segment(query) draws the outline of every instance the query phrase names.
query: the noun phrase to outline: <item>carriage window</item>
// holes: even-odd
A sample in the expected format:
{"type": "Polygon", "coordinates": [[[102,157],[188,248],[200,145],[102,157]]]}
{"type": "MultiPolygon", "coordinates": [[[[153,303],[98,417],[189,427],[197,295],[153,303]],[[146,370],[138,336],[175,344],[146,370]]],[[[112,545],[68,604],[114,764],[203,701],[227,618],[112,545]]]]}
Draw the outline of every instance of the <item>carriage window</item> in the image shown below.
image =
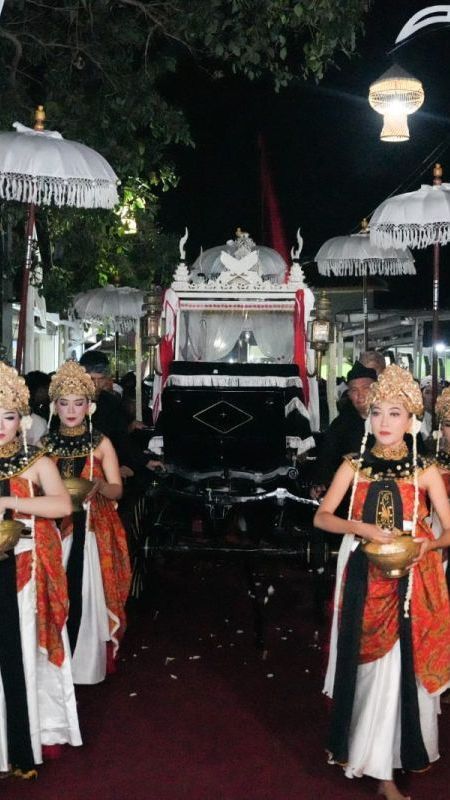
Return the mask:
{"type": "Polygon", "coordinates": [[[292,312],[272,311],[248,311],[240,309],[235,311],[218,312],[214,311],[185,311],[181,312],[179,336],[180,340],[179,359],[189,361],[227,362],[249,363],[291,363],[293,359],[293,325],[292,312]]]}

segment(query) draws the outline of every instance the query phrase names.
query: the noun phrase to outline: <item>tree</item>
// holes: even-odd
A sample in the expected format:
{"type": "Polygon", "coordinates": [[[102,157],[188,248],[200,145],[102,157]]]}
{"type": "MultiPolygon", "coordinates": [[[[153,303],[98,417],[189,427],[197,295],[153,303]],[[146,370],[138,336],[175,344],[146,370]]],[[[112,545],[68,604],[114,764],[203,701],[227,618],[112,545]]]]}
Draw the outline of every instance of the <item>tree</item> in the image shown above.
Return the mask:
{"type": "Polygon", "coordinates": [[[270,78],[276,91],[296,80],[311,78],[319,80],[338,54],[352,55],[369,5],[368,0],[300,0],[62,0],[7,0],[0,21],[0,89],[1,95],[0,124],[7,129],[14,119],[29,120],[31,110],[39,103],[45,104],[49,126],[100,151],[113,165],[121,180],[122,212],[93,213],[50,210],[45,216],[55,248],[52,271],[47,260],[44,282],[53,293],[53,303],[57,305],[62,296],[58,286],[63,285],[66,299],[72,288],[83,289],[115,277],[143,286],[155,278],[161,280],[162,251],[175,257],[173,236],[166,241],[157,224],[159,194],[177,184],[176,168],[167,157],[168,148],[174,144],[194,146],[182,109],[169,104],[164,94],[164,79],[180,70],[186,57],[194,59],[217,80],[231,72],[252,80],[270,78]],[[136,234],[128,233],[131,220],[136,222],[136,234]]]}

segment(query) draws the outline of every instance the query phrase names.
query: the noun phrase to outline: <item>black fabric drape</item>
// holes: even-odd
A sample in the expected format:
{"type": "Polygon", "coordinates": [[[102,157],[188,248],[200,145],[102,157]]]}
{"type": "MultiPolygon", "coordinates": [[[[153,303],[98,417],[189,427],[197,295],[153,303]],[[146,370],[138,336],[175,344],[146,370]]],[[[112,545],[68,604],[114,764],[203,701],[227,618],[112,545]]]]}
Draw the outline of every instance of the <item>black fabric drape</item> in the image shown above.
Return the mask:
{"type": "MultiPolygon", "coordinates": [[[[72,655],[76,646],[82,614],[82,590],[84,559],[86,512],[82,511],[72,512],[73,532],[72,543],[66,570],[69,601],[69,612],[67,622],[67,629],[72,655]]],[[[73,472],[75,477],[79,477],[86,463],[86,458],[74,458],[73,463],[73,472]]]]}
{"type": "Polygon", "coordinates": [[[411,617],[405,618],[404,613],[404,602],[406,595],[408,583],[408,575],[398,581],[399,611],[399,627],[401,651],[401,761],[403,769],[418,771],[426,769],[429,765],[428,755],[423,740],[421,729],[416,679],[414,669],[413,650],[411,624],[411,617]]]}
{"type": "Polygon", "coordinates": [[[360,546],[349,557],[338,639],[336,669],[333,693],[333,706],[329,738],[327,748],[335,761],[344,764],[348,759],[348,740],[352,714],[357,673],[363,612],[367,589],[368,561],[360,546]]]}
{"type": "MultiPolygon", "coordinates": [[[[13,551],[5,559],[0,561],[0,668],[5,698],[8,747],[9,760],[12,767],[26,772],[35,768],[30,736],[30,730],[20,631],[16,578],[16,561],[13,551]]],[[[0,483],[0,495],[10,494],[9,481],[3,479],[0,483]]]]}

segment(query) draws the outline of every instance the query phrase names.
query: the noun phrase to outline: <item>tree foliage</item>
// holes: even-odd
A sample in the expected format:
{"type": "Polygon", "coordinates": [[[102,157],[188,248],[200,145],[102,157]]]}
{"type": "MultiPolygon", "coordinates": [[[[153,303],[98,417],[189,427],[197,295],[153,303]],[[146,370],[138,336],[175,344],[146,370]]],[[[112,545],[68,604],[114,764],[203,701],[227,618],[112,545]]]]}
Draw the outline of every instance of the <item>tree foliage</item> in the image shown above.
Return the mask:
{"type": "Polygon", "coordinates": [[[297,79],[313,78],[319,81],[338,53],[353,54],[369,0],[228,0],[7,0],[0,21],[0,125],[7,130],[15,119],[30,124],[30,113],[37,103],[44,103],[50,128],[60,130],[65,137],[82,141],[105,155],[120,177],[124,213],[51,210],[45,215],[55,247],[51,269],[47,258],[46,292],[57,306],[63,284],[65,298],[71,291],[91,287],[117,276],[122,283],[145,285],[155,278],[164,281],[169,260],[174,254],[174,237],[160,232],[157,221],[158,197],[177,183],[176,167],[168,158],[168,149],[174,144],[194,146],[182,109],[171,105],[164,93],[164,79],[182,69],[187,57],[196,60],[215,80],[233,72],[252,80],[270,78],[276,91],[297,79]],[[128,234],[126,216],[136,221],[136,234],[128,234]]]}

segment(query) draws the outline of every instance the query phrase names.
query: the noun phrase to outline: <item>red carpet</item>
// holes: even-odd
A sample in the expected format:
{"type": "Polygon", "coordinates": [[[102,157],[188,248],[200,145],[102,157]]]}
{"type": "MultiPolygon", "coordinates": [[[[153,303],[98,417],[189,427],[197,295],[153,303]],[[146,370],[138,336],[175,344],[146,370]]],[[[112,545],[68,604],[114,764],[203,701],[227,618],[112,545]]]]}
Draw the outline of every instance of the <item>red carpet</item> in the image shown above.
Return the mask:
{"type": "MultiPolygon", "coordinates": [[[[99,686],[78,689],[80,720],[85,744],[82,748],[65,748],[62,759],[41,766],[36,783],[8,779],[0,782],[0,800],[213,800],[361,800],[375,796],[375,782],[369,779],[347,780],[339,768],[327,766],[323,749],[327,727],[327,702],[321,694],[324,653],[315,643],[310,575],[273,562],[259,566],[264,575],[260,580],[275,587],[275,593],[269,604],[268,659],[263,661],[253,646],[252,615],[241,570],[236,564],[200,564],[195,568],[174,562],[172,567],[160,571],[159,612],[155,618],[149,609],[131,609],[129,629],[116,673],[99,686]]],[[[450,707],[445,706],[441,720],[441,759],[427,775],[401,776],[401,787],[411,793],[414,800],[448,800],[450,796],[450,707]]],[[[327,625],[319,629],[319,646],[326,637],[327,625]]]]}

